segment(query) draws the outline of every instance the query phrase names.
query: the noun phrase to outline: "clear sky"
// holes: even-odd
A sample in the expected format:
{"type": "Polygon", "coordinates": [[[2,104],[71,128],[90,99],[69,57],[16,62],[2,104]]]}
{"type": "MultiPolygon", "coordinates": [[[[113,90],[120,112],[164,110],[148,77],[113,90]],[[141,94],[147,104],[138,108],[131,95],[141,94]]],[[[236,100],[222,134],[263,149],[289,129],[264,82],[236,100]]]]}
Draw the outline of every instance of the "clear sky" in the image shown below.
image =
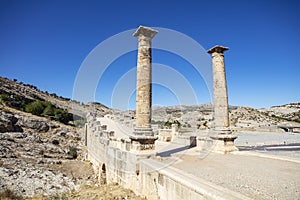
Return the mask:
{"type": "MultiPolygon", "coordinates": [[[[231,48],[225,55],[229,100],[229,104],[260,108],[300,101],[300,11],[300,1],[278,0],[229,0],[161,1],[115,1],[43,0],[30,1],[0,0],[0,75],[11,79],[15,78],[22,82],[32,84],[45,91],[67,97],[72,97],[74,83],[79,69],[88,54],[98,45],[105,40],[114,35],[130,29],[135,29],[140,25],[168,28],[185,34],[199,43],[206,51],[217,44],[231,48]]],[[[112,93],[116,84],[120,78],[136,65],[136,50],[121,56],[115,60],[101,78],[95,95],[96,100],[106,105],[111,106],[112,93]]],[[[203,80],[196,75],[189,62],[169,52],[153,49],[153,62],[162,64],[175,69],[187,79],[197,93],[198,103],[205,103],[211,100],[203,80]]],[[[167,88],[156,85],[153,90],[153,105],[173,105],[177,103],[174,93],[167,88]]],[[[130,108],[134,108],[134,93],[130,100],[130,108]]]]}

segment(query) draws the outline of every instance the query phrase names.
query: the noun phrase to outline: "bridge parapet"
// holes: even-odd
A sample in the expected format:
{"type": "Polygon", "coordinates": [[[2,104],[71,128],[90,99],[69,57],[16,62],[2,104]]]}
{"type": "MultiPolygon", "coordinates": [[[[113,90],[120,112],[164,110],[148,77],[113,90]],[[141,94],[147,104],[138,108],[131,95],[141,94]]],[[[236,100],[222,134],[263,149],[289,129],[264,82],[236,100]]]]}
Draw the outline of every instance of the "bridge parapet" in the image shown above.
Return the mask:
{"type": "Polygon", "coordinates": [[[148,147],[149,144],[140,144],[139,142],[133,141],[129,138],[120,138],[116,137],[115,132],[110,130],[109,131],[109,127],[103,124],[94,115],[90,114],[87,117],[87,122],[85,134],[86,134],[87,159],[91,161],[97,174],[99,174],[99,182],[112,183],[117,183],[125,187],[133,189],[138,187],[139,163],[141,159],[146,158],[150,156],[154,156],[153,151],[148,151],[149,148],[152,149],[153,147],[148,147]]]}

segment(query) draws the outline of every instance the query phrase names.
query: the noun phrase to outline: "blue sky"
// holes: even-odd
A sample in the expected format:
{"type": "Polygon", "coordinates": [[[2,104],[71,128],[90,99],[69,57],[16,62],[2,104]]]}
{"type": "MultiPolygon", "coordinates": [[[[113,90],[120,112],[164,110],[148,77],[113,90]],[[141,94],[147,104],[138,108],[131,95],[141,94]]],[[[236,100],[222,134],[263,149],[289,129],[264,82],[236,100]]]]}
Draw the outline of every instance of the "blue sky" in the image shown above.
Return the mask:
{"type": "MultiPolygon", "coordinates": [[[[136,28],[140,25],[168,28],[182,33],[192,38],[207,50],[217,44],[231,48],[225,55],[225,59],[229,98],[229,104],[234,105],[249,106],[258,108],[300,101],[300,89],[299,85],[300,65],[299,59],[300,51],[300,3],[296,1],[257,0],[249,1],[244,0],[234,1],[201,1],[144,1],[88,1],[29,1],[0,0],[0,75],[11,79],[15,78],[25,83],[29,83],[37,86],[42,90],[53,92],[66,97],[72,97],[73,87],[76,76],[81,65],[87,56],[98,44],[114,35],[127,30],[136,28]]],[[[95,95],[97,100],[111,107],[111,96],[114,86],[123,74],[136,66],[136,50],[116,59],[104,74],[100,81],[95,95]]],[[[185,60],[170,53],[153,49],[153,62],[166,65],[177,70],[188,80],[197,93],[198,103],[204,103],[211,100],[203,80],[195,72],[192,66],[185,60]]],[[[153,105],[174,105],[178,102],[175,97],[168,89],[160,86],[153,86],[153,105]]],[[[130,108],[134,108],[134,93],[130,100],[130,108]]]]}

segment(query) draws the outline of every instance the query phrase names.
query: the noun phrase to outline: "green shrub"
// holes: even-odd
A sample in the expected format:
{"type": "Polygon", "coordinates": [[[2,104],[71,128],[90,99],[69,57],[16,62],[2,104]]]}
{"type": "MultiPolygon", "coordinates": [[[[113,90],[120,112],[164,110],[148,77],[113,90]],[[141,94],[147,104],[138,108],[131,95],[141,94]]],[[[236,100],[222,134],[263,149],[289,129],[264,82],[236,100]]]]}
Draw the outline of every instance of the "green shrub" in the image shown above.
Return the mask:
{"type": "Polygon", "coordinates": [[[168,121],[164,123],[164,126],[170,128],[171,128],[172,122],[168,121]]]}
{"type": "Polygon", "coordinates": [[[54,116],[55,114],[56,107],[49,102],[51,104],[46,105],[46,106],[43,111],[42,116],[47,116],[45,117],[50,116],[54,116]]]}
{"type": "Polygon", "coordinates": [[[67,112],[66,110],[62,109],[56,109],[55,112],[55,117],[54,115],[55,120],[56,120],[65,124],[68,124],[69,121],[73,120],[73,115],[67,112]]]}
{"type": "Polygon", "coordinates": [[[10,99],[8,95],[6,94],[1,94],[0,97],[0,103],[6,104],[6,103],[10,101],[10,99]]]}
{"type": "Polygon", "coordinates": [[[27,105],[26,104],[25,111],[31,113],[35,115],[41,116],[45,108],[43,102],[39,100],[35,101],[27,105]]]}
{"type": "Polygon", "coordinates": [[[68,112],[68,111],[63,109],[57,108],[51,103],[51,102],[38,100],[26,105],[25,110],[27,112],[31,113],[35,115],[42,116],[47,116],[54,117],[54,119],[65,124],[68,124],[69,121],[73,120],[73,115],[69,113],[68,112]]]}
{"type": "Polygon", "coordinates": [[[74,159],[76,159],[78,155],[77,153],[77,149],[75,147],[71,146],[69,148],[68,155],[72,157],[74,159]]]}
{"type": "Polygon", "coordinates": [[[174,120],[173,122],[168,121],[164,123],[165,128],[166,127],[171,128],[172,124],[177,124],[179,128],[180,126],[181,128],[181,124],[178,120],[174,120]]]}

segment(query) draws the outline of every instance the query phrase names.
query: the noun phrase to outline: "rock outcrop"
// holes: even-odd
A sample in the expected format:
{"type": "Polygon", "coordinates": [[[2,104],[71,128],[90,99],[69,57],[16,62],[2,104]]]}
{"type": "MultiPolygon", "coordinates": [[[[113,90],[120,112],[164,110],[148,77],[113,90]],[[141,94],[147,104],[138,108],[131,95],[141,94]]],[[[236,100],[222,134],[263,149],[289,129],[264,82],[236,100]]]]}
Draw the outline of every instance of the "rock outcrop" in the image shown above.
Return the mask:
{"type": "Polygon", "coordinates": [[[12,113],[2,112],[1,111],[0,118],[0,133],[7,132],[21,131],[20,126],[19,128],[16,124],[18,120],[12,113]]]}

